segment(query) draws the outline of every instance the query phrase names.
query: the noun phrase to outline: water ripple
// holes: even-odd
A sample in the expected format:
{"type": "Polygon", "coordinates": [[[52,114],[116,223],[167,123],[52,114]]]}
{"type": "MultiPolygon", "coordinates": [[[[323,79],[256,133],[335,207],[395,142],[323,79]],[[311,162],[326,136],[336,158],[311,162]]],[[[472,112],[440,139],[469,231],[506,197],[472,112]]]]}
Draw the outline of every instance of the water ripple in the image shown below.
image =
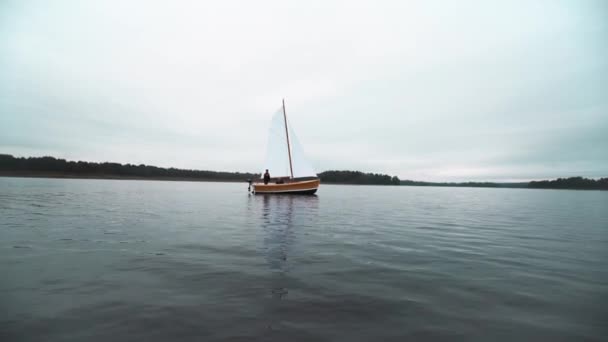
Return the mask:
{"type": "Polygon", "coordinates": [[[221,341],[248,340],[380,341],[425,340],[597,340],[604,340],[608,293],[608,192],[443,188],[323,186],[318,196],[248,196],[244,184],[86,180],[0,179],[0,270],[4,276],[0,286],[0,339],[5,340],[204,340],[221,341]]]}

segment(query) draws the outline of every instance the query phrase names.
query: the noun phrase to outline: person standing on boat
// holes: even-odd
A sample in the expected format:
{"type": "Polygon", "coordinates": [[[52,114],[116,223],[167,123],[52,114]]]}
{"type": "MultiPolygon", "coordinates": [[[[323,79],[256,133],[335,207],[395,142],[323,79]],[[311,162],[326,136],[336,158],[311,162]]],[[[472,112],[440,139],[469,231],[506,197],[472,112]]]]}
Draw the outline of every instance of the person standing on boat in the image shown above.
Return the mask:
{"type": "Polygon", "coordinates": [[[268,184],[270,180],[270,175],[268,170],[267,168],[263,176],[264,184],[268,184]]]}

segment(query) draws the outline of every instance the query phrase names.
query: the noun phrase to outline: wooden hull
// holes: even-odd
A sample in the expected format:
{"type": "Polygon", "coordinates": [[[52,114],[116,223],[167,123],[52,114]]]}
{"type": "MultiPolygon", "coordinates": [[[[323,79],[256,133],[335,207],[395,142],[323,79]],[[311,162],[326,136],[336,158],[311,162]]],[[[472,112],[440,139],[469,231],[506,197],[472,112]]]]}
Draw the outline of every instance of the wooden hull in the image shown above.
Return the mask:
{"type": "Polygon", "coordinates": [[[253,189],[255,194],[304,194],[311,195],[317,192],[321,180],[317,179],[312,180],[300,181],[291,181],[287,183],[281,184],[277,184],[271,183],[267,184],[259,183],[253,183],[253,189]]]}

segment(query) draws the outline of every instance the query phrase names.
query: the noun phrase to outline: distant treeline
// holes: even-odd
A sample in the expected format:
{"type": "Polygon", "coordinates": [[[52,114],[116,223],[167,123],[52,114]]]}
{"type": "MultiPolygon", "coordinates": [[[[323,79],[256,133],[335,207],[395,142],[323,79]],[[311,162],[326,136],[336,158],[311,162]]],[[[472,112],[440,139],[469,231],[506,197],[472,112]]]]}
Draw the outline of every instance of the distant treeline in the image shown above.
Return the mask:
{"type": "Polygon", "coordinates": [[[560,178],[553,180],[533,181],[529,183],[528,187],[533,188],[556,189],[593,189],[608,190],[608,178],[602,178],[598,180],[590,179],[579,177],[571,177],[569,178],[560,178]]]}
{"type": "Polygon", "coordinates": [[[504,188],[526,188],[549,189],[567,189],[590,190],[608,190],[608,178],[602,178],[598,180],[590,179],[579,177],[572,177],[570,178],[560,178],[556,180],[551,180],[535,181],[520,183],[505,183],[483,182],[444,183],[424,182],[407,180],[401,181],[401,185],[420,186],[458,187],[481,187],[504,188]]]}
{"type": "Polygon", "coordinates": [[[393,177],[383,174],[365,173],[358,171],[338,171],[332,170],[323,172],[318,175],[322,183],[330,183],[353,184],[378,185],[400,185],[400,181],[398,177],[394,176],[393,177]]]}
{"type": "MultiPolygon", "coordinates": [[[[213,181],[240,181],[259,178],[261,174],[249,173],[207,171],[171,168],[163,168],[141,164],[139,165],[112,163],[108,162],[100,163],[77,161],[68,161],[51,157],[39,157],[19,158],[6,154],[0,154],[0,176],[66,177],[85,178],[114,178],[188,180],[213,181]]],[[[332,170],[317,174],[323,183],[375,185],[441,186],[446,187],[479,187],[512,188],[567,189],[596,190],[608,190],[608,178],[602,178],[597,180],[577,177],[519,183],[471,182],[457,183],[440,183],[405,180],[401,181],[398,177],[383,174],[365,173],[358,171],[338,171],[332,170]]]]}
{"type": "Polygon", "coordinates": [[[259,177],[259,174],[232,172],[205,171],[170,168],[163,168],[141,164],[139,165],[112,163],[108,162],[100,163],[77,161],[68,161],[51,157],[16,158],[11,155],[0,154],[0,174],[32,176],[69,177],[112,178],[112,177],[135,178],[211,180],[216,181],[242,181],[249,178],[259,177]]]}
{"type": "Polygon", "coordinates": [[[458,182],[460,183],[452,182],[429,182],[406,180],[401,181],[401,185],[418,186],[428,186],[451,187],[477,187],[500,188],[528,188],[528,182],[518,183],[506,183],[484,182],[458,182]]]}

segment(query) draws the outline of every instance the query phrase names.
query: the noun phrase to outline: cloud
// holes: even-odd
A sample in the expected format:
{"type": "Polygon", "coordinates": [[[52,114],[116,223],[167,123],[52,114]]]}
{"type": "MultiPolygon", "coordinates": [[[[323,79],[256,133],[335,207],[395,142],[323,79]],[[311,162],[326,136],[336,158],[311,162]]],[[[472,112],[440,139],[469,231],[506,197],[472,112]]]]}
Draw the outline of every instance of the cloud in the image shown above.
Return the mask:
{"type": "Polygon", "coordinates": [[[403,178],[442,180],[541,178],[573,174],[595,177],[608,175],[608,160],[602,155],[608,148],[608,139],[600,132],[608,126],[608,101],[603,93],[608,79],[606,2],[515,1],[446,3],[442,1],[316,1],[304,3],[293,1],[154,2],[146,1],[63,2],[4,1],[0,9],[0,91],[0,149],[5,153],[44,154],[95,161],[106,160],[203,169],[256,171],[263,162],[269,119],[285,96],[288,115],[316,169],[356,169],[394,174],[403,178]]]}

